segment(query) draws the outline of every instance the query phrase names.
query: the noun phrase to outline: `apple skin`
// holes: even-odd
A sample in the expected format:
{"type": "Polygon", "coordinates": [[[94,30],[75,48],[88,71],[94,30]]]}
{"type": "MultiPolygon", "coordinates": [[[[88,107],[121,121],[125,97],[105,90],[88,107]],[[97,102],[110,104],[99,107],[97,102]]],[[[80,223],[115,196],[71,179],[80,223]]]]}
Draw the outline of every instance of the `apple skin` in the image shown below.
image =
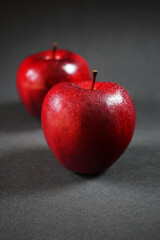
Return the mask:
{"type": "Polygon", "coordinates": [[[17,75],[17,88],[22,101],[29,112],[36,117],[40,118],[41,114],[41,109],[43,100],[47,92],[50,88],[56,84],[64,81],[71,82],[75,83],[81,81],[81,79],[89,81],[91,78],[90,70],[88,65],[86,61],[79,55],[66,50],[60,49],[52,49],[54,50],[49,50],[38,53],[30,56],[25,59],[21,64],[18,70],[17,75]]]}
{"type": "Polygon", "coordinates": [[[82,82],[77,85],[69,83],[61,83],[51,88],[45,97],[42,108],[42,113],[41,117],[43,130],[47,143],[55,156],[64,167],[75,172],[86,174],[97,174],[102,172],[114,163],[124,151],[132,139],[135,127],[136,115],[134,105],[131,97],[127,91],[123,87],[116,83],[110,82],[96,82],[92,91],[91,88],[92,82],[82,82]]]}

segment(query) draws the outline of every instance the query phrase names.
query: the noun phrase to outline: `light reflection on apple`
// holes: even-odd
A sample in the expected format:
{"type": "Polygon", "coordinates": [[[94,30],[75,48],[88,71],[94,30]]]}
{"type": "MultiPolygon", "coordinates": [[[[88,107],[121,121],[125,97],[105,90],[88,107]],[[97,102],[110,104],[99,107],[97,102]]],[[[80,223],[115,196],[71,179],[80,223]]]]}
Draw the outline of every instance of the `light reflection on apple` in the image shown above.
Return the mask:
{"type": "Polygon", "coordinates": [[[46,56],[45,57],[46,60],[50,60],[52,58],[49,56],[50,55],[46,56]]]}
{"type": "Polygon", "coordinates": [[[121,104],[122,103],[123,99],[121,94],[119,93],[121,92],[118,92],[112,96],[108,97],[106,101],[107,103],[107,105],[112,106],[110,105],[121,104]]]}
{"type": "Polygon", "coordinates": [[[61,58],[61,56],[57,54],[57,55],[53,57],[57,60],[60,60],[61,58]]]}
{"type": "Polygon", "coordinates": [[[63,68],[67,73],[71,74],[75,72],[77,68],[75,64],[71,64],[69,63],[65,65],[64,64],[63,68]]]}
{"type": "Polygon", "coordinates": [[[53,99],[53,105],[56,111],[59,112],[61,108],[61,101],[60,96],[57,96],[57,97],[53,99]]]}
{"type": "Polygon", "coordinates": [[[26,75],[31,81],[35,81],[37,78],[37,73],[33,70],[31,69],[27,71],[26,75]]]}

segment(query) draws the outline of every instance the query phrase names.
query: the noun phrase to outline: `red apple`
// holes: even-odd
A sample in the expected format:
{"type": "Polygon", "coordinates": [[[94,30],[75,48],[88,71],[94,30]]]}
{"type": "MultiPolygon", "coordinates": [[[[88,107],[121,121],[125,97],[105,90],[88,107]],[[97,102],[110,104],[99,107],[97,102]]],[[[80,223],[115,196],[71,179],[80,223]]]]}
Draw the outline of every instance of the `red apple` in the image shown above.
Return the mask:
{"type": "Polygon", "coordinates": [[[47,143],[55,156],[63,166],[75,172],[90,174],[96,174],[102,172],[117,160],[124,151],[130,142],[132,138],[135,126],[136,115],[134,105],[131,97],[127,91],[123,87],[116,83],[110,82],[95,82],[96,71],[93,72],[93,82],[86,81],[78,84],[80,86],[70,83],[61,83],[50,89],[43,102],[41,120],[42,118],[42,126],[47,143]]]}
{"type": "Polygon", "coordinates": [[[25,106],[30,113],[36,117],[40,117],[41,113],[41,108],[43,100],[48,90],[53,86],[58,83],[66,81],[75,83],[83,80],[91,80],[90,71],[89,67],[86,61],[79,55],[66,50],[59,50],[56,48],[57,44],[53,44],[53,49],[35,54],[28,57],[22,62],[18,70],[17,77],[17,86],[19,94],[25,106]]]}

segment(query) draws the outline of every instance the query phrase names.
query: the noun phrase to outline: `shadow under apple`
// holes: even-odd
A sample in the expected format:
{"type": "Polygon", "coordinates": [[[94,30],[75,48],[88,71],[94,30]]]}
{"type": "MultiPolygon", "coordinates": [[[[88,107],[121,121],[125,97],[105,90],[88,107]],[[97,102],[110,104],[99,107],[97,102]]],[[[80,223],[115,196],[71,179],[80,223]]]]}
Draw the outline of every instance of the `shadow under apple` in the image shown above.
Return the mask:
{"type": "Polygon", "coordinates": [[[30,115],[22,104],[18,102],[14,102],[12,103],[8,103],[0,104],[0,132],[4,133],[8,133],[17,132],[26,131],[34,129],[41,128],[41,124],[40,120],[30,115]]]}
{"type": "Polygon", "coordinates": [[[80,176],[75,177],[73,173],[63,168],[60,164],[55,158],[49,149],[44,149],[37,148],[32,150],[26,149],[12,153],[10,153],[2,159],[0,159],[0,184],[1,192],[5,194],[5,193],[10,194],[29,194],[36,191],[54,190],[67,186],[65,185],[70,185],[75,184],[83,180],[80,176]]]}
{"type": "Polygon", "coordinates": [[[92,176],[88,175],[76,174],[62,167],[60,163],[55,158],[49,149],[45,148],[44,149],[38,148],[30,150],[25,149],[14,153],[9,153],[0,160],[0,185],[2,193],[13,194],[29,194],[36,191],[55,190],[66,187],[70,185],[76,185],[86,181],[94,181],[105,182],[106,186],[111,183],[119,186],[142,187],[150,187],[154,190],[160,182],[159,177],[160,161],[159,163],[160,155],[159,147],[152,148],[154,147],[136,146],[130,146],[127,150],[125,154],[122,155],[120,159],[102,174],[92,176]]]}

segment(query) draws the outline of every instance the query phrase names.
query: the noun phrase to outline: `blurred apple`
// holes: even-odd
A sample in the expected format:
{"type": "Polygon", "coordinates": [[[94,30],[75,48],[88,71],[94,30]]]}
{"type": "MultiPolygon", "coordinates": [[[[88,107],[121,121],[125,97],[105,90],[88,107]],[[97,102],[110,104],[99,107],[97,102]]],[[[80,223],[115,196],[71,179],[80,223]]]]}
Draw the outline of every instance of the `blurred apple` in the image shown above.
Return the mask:
{"type": "Polygon", "coordinates": [[[87,80],[91,80],[90,70],[88,65],[86,61],[79,55],[75,53],[65,50],[61,49],[57,49],[57,44],[53,44],[53,49],[41,52],[30,56],[25,59],[21,64],[18,70],[17,77],[17,85],[18,91],[22,101],[29,112],[40,119],[42,103],[45,96],[47,92],[50,88],[58,83],[63,82],[68,82],[75,83],[81,81],[87,80]]]}

